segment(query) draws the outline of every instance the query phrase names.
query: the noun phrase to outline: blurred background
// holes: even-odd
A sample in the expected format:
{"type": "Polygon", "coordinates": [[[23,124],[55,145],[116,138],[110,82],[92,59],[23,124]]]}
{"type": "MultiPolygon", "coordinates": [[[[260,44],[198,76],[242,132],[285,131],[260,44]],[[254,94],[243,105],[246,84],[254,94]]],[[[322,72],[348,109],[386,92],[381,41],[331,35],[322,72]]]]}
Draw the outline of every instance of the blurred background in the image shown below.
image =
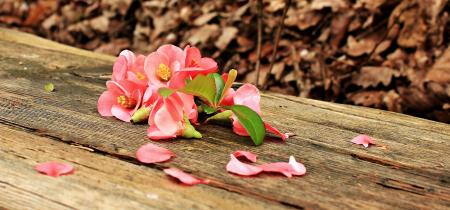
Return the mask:
{"type": "Polygon", "coordinates": [[[129,49],[146,55],[164,44],[169,43],[183,47],[189,44],[200,48],[203,54],[214,58],[219,63],[220,71],[226,72],[233,67],[239,71],[238,80],[256,84],[256,76],[259,69],[259,87],[273,92],[342,103],[359,105],[414,115],[446,123],[450,123],[450,54],[449,41],[450,35],[449,2],[444,0],[256,0],[151,0],[147,1],[125,0],[58,0],[0,0],[0,26],[17,29],[73,46],[116,56],[122,49],[129,49]],[[275,42],[277,29],[283,26],[277,48],[275,42]],[[258,28],[261,21],[261,47],[258,51],[258,28]],[[255,65],[258,61],[258,52],[261,58],[259,68],[255,65]],[[276,47],[277,51],[272,62],[272,54],[276,47]],[[284,9],[287,13],[283,19],[284,9]]]}

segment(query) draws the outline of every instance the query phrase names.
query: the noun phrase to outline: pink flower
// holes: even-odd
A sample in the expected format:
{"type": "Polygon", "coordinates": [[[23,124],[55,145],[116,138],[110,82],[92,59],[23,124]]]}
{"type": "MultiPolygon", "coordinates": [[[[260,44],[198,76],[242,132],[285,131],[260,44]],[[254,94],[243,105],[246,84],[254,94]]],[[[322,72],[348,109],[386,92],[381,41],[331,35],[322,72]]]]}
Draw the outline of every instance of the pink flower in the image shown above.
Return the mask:
{"type": "Polygon", "coordinates": [[[114,64],[113,69],[112,80],[115,81],[128,80],[136,83],[142,86],[147,86],[148,80],[144,70],[144,66],[145,56],[143,55],[136,55],[132,52],[128,50],[123,50],[119,55],[115,63],[114,64]]]}
{"type": "Polygon", "coordinates": [[[184,172],[176,168],[168,168],[163,170],[166,174],[177,179],[182,183],[188,185],[205,184],[207,184],[211,181],[207,180],[200,179],[184,172]]]}
{"type": "MultiPolygon", "coordinates": [[[[261,115],[260,104],[260,94],[258,89],[253,85],[249,84],[245,84],[237,89],[234,94],[233,99],[234,104],[243,105],[247,106],[256,112],[261,115]]],[[[232,120],[233,118],[233,131],[237,134],[243,136],[249,136],[249,135],[243,125],[239,121],[236,116],[233,115],[232,120]]],[[[289,136],[288,134],[283,134],[277,129],[273,127],[269,124],[265,122],[266,130],[282,138],[282,140],[286,140],[289,136]]]]}
{"type": "Polygon", "coordinates": [[[35,168],[35,170],[43,174],[54,177],[57,177],[61,175],[66,175],[70,174],[74,172],[74,168],[70,165],[62,163],[52,162],[45,162],[47,163],[42,163],[37,165],[35,168]]]}
{"type": "Polygon", "coordinates": [[[183,69],[183,71],[188,72],[188,75],[193,77],[198,74],[205,74],[212,73],[216,71],[218,67],[216,62],[211,58],[206,57],[202,57],[199,49],[195,47],[186,46],[184,50],[185,58],[185,65],[183,69]]]}
{"type": "Polygon", "coordinates": [[[157,146],[157,145],[151,143],[147,143],[139,148],[136,153],[136,157],[140,162],[145,163],[155,163],[164,162],[176,156],[173,152],[165,148],[157,146]]]}
{"type": "Polygon", "coordinates": [[[155,140],[173,138],[177,136],[181,135],[186,126],[185,118],[195,123],[197,119],[197,111],[193,96],[181,93],[172,93],[169,97],[165,98],[159,98],[155,103],[148,120],[150,126],[148,130],[147,129],[147,134],[151,139],[155,140]]]}
{"type": "Polygon", "coordinates": [[[176,88],[183,87],[185,83],[185,79],[188,77],[188,73],[181,71],[185,64],[185,55],[182,49],[173,45],[163,45],[157,49],[157,51],[150,54],[146,57],[144,64],[144,69],[149,81],[149,86],[153,85],[157,87],[167,87],[176,88]]]}
{"type": "Polygon", "coordinates": [[[97,108],[101,116],[113,116],[125,122],[129,122],[133,113],[139,108],[141,103],[143,92],[143,88],[135,83],[126,80],[119,81],[108,81],[106,84],[108,90],[102,93],[98,100],[97,108]]]}
{"type": "Polygon", "coordinates": [[[351,142],[355,144],[360,144],[367,148],[370,144],[375,144],[374,140],[370,137],[367,135],[359,135],[354,138],[353,138],[351,142]]]}

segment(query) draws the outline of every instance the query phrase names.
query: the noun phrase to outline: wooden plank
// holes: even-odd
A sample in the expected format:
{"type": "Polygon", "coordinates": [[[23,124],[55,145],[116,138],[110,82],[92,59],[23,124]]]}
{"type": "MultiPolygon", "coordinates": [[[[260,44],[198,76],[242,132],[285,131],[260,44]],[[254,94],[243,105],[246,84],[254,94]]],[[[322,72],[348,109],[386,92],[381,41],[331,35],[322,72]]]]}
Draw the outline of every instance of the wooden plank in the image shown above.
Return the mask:
{"type": "Polygon", "coordinates": [[[17,43],[25,45],[28,45],[44,49],[55,51],[59,51],[68,53],[80,56],[93,57],[109,62],[113,62],[115,59],[113,56],[105,54],[99,53],[95,53],[90,51],[77,48],[62,44],[46,39],[40,37],[32,34],[29,34],[14,30],[0,27],[0,40],[6,41],[12,43],[17,43]]]}
{"type": "Polygon", "coordinates": [[[0,195],[0,207],[8,209],[132,209],[212,209],[218,206],[227,209],[289,209],[289,207],[249,197],[243,197],[238,194],[204,185],[189,187],[178,185],[172,180],[167,178],[160,170],[133,164],[73,147],[67,144],[9,128],[4,125],[0,125],[0,195]],[[73,175],[56,178],[41,175],[34,170],[34,166],[38,163],[47,161],[65,162],[74,166],[76,171],[73,175]]]}
{"type": "MultiPolygon", "coordinates": [[[[175,166],[213,180],[212,186],[240,193],[244,196],[250,195],[287,204],[294,207],[320,209],[324,208],[411,209],[421,208],[442,209],[450,207],[450,169],[448,152],[450,148],[450,129],[449,125],[383,111],[352,106],[348,106],[278,95],[263,95],[262,106],[265,119],[283,130],[293,132],[299,135],[290,139],[284,144],[274,139],[269,139],[262,147],[254,147],[249,140],[232,134],[229,128],[212,125],[200,127],[205,137],[201,140],[179,140],[156,142],[178,153],[178,158],[162,166],[175,166]],[[308,174],[302,178],[287,179],[277,176],[265,175],[255,178],[241,178],[225,173],[224,167],[231,152],[238,149],[250,150],[258,154],[262,162],[283,161],[290,155],[294,155],[308,167],[308,174]],[[365,133],[375,137],[379,146],[366,149],[350,144],[350,139],[360,133],[365,133]]],[[[35,48],[21,45],[14,48],[6,55],[0,55],[0,60],[4,60],[0,74],[0,123],[25,128],[30,132],[68,142],[75,142],[132,161],[135,149],[149,140],[145,136],[146,125],[131,125],[112,119],[101,118],[96,111],[96,101],[98,96],[104,89],[105,75],[111,72],[111,66],[99,65],[90,69],[84,65],[49,71],[43,55],[42,65],[37,66],[22,57],[29,52],[36,52],[35,48]],[[45,93],[41,88],[48,80],[55,83],[57,91],[52,93],[45,93]],[[19,60],[30,67],[26,70],[16,64],[19,60]]],[[[62,52],[51,61],[63,61],[67,55],[62,52]]],[[[95,63],[96,58],[88,59],[83,57],[84,64],[95,63]]],[[[39,53],[53,54],[45,50],[39,50],[39,53]]],[[[0,43],[5,47],[9,43],[0,43]]]]}

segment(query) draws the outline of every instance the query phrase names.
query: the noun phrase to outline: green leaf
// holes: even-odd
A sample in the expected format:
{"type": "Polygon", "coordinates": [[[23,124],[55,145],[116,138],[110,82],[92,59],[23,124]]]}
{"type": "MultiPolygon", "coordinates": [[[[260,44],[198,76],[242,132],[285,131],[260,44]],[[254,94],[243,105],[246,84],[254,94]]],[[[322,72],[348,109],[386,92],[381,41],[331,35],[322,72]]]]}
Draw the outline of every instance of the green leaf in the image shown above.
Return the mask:
{"type": "Polygon", "coordinates": [[[216,93],[214,101],[216,104],[219,103],[221,98],[225,83],[221,75],[217,73],[211,73],[207,76],[210,77],[214,79],[214,81],[216,89],[216,93]]]}
{"type": "Polygon", "coordinates": [[[264,124],[260,116],[254,111],[248,107],[243,105],[236,105],[232,106],[228,106],[224,107],[223,108],[231,110],[236,116],[240,122],[244,127],[250,136],[253,141],[255,145],[261,145],[263,142],[265,135],[266,132],[264,124]]]}
{"type": "Polygon", "coordinates": [[[190,82],[183,88],[178,90],[179,91],[184,93],[193,95],[198,97],[204,101],[211,105],[214,104],[214,101],[216,93],[216,89],[214,81],[214,79],[206,76],[204,75],[199,74],[190,82]]]}
{"type": "Polygon", "coordinates": [[[53,92],[54,90],[54,84],[52,83],[49,83],[45,84],[44,88],[46,92],[53,92]]]}
{"type": "Polygon", "coordinates": [[[166,88],[162,87],[164,88],[159,88],[158,91],[161,96],[165,98],[169,97],[171,94],[175,92],[175,90],[168,88],[166,88]]]}
{"type": "Polygon", "coordinates": [[[233,69],[229,71],[227,80],[221,94],[220,98],[218,102],[218,104],[220,104],[229,88],[231,88],[231,87],[237,76],[237,70],[233,69]]]}
{"type": "Polygon", "coordinates": [[[216,109],[205,104],[202,104],[201,106],[203,111],[207,114],[211,114],[216,112],[217,111],[216,109]]]}

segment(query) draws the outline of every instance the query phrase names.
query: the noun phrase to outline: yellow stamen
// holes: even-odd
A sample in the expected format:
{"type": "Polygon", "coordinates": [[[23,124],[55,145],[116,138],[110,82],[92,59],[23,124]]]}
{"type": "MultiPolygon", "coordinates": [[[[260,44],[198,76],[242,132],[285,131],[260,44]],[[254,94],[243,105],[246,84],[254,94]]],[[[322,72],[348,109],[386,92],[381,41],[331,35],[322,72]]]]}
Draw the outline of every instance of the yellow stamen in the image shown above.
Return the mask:
{"type": "Polygon", "coordinates": [[[168,81],[171,77],[171,70],[167,65],[163,64],[159,64],[159,66],[157,70],[156,69],[156,74],[159,79],[163,81],[168,81]]]}
{"type": "Polygon", "coordinates": [[[136,100],[129,98],[123,95],[117,97],[117,103],[124,108],[131,109],[129,108],[133,108],[135,107],[137,102],[136,101],[136,100]]]}
{"type": "Polygon", "coordinates": [[[136,78],[140,80],[144,80],[146,77],[146,76],[139,72],[136,73],[136,78]]]}

